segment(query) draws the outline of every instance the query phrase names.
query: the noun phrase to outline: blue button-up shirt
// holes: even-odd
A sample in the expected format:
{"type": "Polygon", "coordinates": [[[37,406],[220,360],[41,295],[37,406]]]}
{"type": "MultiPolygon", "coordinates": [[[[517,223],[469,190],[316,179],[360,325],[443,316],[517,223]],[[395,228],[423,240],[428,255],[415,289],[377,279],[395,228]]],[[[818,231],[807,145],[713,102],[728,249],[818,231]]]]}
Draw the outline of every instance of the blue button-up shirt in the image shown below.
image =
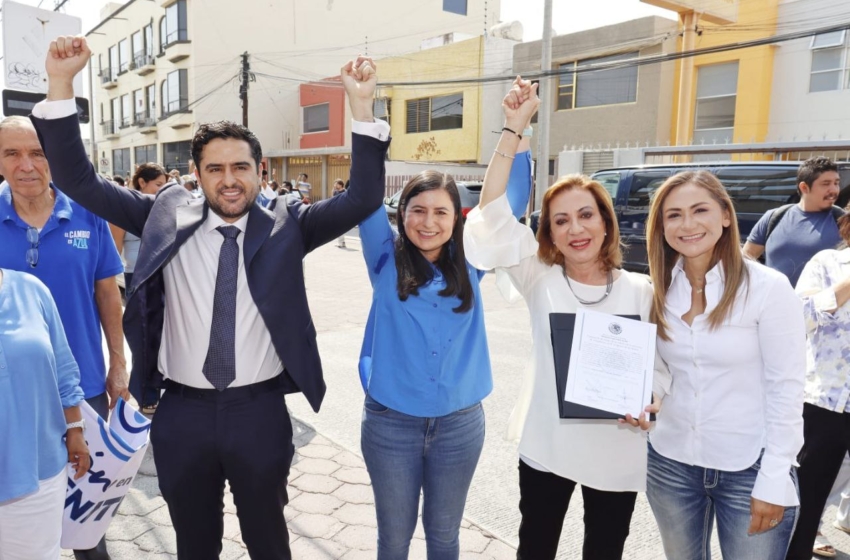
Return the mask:
{"type": "Polygon", "coordinates": [[[39,481],[55,477],[67,464],[67,453],[63,439],[66,429],[63,408],[79,405],[84,393],[79,386],[79,370],[70,350],[55,304],[46,287],[32,275],[4,269],[0,290],[0,414],[0,503],[36,491],[39,481]]]}
{"type": "MultiPolygon", "coordinates": [[[[433,267],[433,279],[404,301],[400,301],[397,290],[397,273],[394,250],[395,236],[383,207],[361,223],[359,228],[364,256],[373,290],[373,299],[360,356],[359,369],[363,388],[378,402],[402,413],[420,417],[437,417],[446,415],[477,403],[492,391],[492,378],[479,283],[484,274],[467,263],[467,270],[472,284],[474,300],[472,308],[464,313],[456,313],[452,310],[460,305],[460,298],[440,296],[439,292],[446,287],[445,279],[437,268],[433,267]]],[[[512,169],[508,192],[515,214],[523,212],[527,203],[531,184],[530,152],[518,153],[512,169]]]]}

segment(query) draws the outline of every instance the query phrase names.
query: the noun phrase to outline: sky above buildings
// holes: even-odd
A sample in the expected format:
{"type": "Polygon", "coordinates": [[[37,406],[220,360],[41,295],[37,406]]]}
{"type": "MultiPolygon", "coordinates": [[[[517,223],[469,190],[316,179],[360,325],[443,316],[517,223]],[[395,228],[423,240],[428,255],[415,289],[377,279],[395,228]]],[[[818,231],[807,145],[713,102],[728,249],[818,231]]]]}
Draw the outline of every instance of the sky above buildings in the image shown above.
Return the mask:
{"type": "MultiPolygon", "coordinates": [[[[676,17],[673,12],[650,6],[638,0],[594,0],[590,3],[579,0],[553,0],[553,28],[559,35],[616,23],[650,15],[658,15],[670,18],[676,17]]],[[[517,20],[523,24],[525,41],[537,40],[542,37],[543,23],[543,0],[501,0],[501,20],[506,22],[517,20]]],[[[84,32],[90,31],[99,21],[100,10],[107,3],[100,0],[68,0],[64,7],[65,12],[82,18],[84,32]]],[[[53,9],[57,0],[15,0],[22,3],[33,5],[41,4],[42,9],[53,9]]],[[[496,3],[500,0],[490,0],[496,3]]]]}

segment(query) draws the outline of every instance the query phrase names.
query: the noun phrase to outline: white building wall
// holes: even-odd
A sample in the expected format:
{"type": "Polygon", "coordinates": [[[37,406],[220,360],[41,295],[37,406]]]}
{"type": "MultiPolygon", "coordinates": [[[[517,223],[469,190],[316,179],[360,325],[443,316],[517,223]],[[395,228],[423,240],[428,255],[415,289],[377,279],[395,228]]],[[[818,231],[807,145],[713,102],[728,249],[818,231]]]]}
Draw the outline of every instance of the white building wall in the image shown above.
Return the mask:
{"type": "Polygon", "coordinates": [[[442,0],[420,0],[415,3],[396,0],[241,0],[187,0],[187,29],[190,45],[176,45],[169,48],[189,48],[190,56],[174,64],[168,61],[168,55],[156,58],[156,72],[142,78],[130,71],[119,78],[118,88],[102,89],[98,76],[97,53],[108,61],[108,48],[153,20],[155,55],[159,54],[159,22],[172,0],[131,0],[117,15],[118,3],[104,8],[104,20],[87,36],[93,51],[95,132],[99,154],[111,158],[111,150],[156,143],[160,158],[163,143],[190,140],[199,123],[227,119],[242,123],[242,111],[239,96],[240,55],[247,51],[255,79],[249,87],[249,127],[257,134],[265,151],[298,149],[301,131],[301,119],[298,87],[302,83],[337,74],[343,63],[361,53],[380,58],[419,51],[422,40],[453,32],[476,36],[499,21],[499,2],[495,0],[468,0],[468,15],[463,16],[442,11],[442,0]],[[157,114],[160,110],[161,83],[170,71],[187,68],[190,113],[174,115],[157,123],[157,133],[142,135],[133,127],[123,130],[117,139],[104,140],[100,126],[100,102],[104,104],[108,116],[110,99],[155,82],[157,94],[157,114]]]}
{"type": "MultiPolygon", "coordinates": [[[[809,93],[810,75],[812,63],[811,37],[777,44],[774,66],[768,142],[834,140],[848,137],[850,133],[850,90],[845,79],[845,88],[841,90],[809,93]]],[[[850,16],[850,8],[831,0],[785,0],[780,4],[778,28],[782,33],[827,26],[831,17],[837,22],[850,16]]],[[[845,50],[845,57],[850,57],[850,50],[845,50]]],[[[846,60],[845,67],[850,66],[850,60],[846,60]]]]}
{"type": "Polygon", "coordinates": [[[496,24],[499,16],[499,1],[468,0],[468,16],[443,12],[441,0],[420,0],[416,2],[393,0],[361,0],[353,1],[327,0],[245,0],[237,5],[231,0],[189,0],[189,34],[193,44],[192,66],[198,69],[192,99],[209,94],[194,110],[195,122],[204,122],[223,118],[241,121],[241,110],[238,95],[238,83],[222,84],[239,70],[238,55],[246,51],[250,54],[251,71],[257,75],[249,90],[249,126],[258,136],[265,150],[298,149],[301,129],[298,87],[300,83],[336,75],[345,61],[362,53],[379,58],[418,51],[422,40],[442,34],[456,32],[481,35],[485,28],[485,4],[487,27],[496,24]]]}

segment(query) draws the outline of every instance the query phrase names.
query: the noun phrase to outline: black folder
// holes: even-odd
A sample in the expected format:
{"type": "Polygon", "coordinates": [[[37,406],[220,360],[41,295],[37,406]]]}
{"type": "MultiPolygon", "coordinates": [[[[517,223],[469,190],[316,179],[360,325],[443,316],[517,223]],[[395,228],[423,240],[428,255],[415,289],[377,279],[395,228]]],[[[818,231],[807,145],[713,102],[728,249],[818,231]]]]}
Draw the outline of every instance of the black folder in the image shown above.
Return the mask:
{"type": "MultiPolygon", "coordinates": [[[[622,415],[574,403],[564,400],[576,318],[575,313],[550,313],[551,340],[553,349],[558,405],[560,418],[579,419],[614,419],[625,418],[622,415]]],[[[628,319],[641,320],[640,316],[634,315],[617,315],[628,319]]],[[[656,414],[651,414],[649,420],[654,422],[656,414]]]]}

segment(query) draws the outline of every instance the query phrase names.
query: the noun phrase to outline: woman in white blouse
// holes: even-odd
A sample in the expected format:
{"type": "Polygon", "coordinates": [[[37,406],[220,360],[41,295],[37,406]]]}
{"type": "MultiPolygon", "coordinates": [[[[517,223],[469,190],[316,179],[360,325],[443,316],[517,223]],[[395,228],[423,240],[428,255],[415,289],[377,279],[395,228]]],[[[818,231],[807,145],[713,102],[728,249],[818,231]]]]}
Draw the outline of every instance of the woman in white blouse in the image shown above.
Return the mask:
{"type": "Polygon", "coordinates": [[[652,292],[646,276],[620,271],[621,256],[619,231],[611,200],[601,184],[579,175],[565,176],[549,189],[544,196],[537,241],[530,229],[516,221],[504,192],[519,139],[512,131],[521,130],[532,116],[539,102],[535,87],[519,79],[503,102],[506,124],[486,174],[479,205],[467,217],[464,242],[467,259],[478,269],[503,269],[526,300],[531,317],[534,362],[533,377],[523,392],[530,394],[530,402],[517,404],[520,409],[527,410],[519,448],[520,511],[522,516],[517,559],[544,560],[555,558],[564,520],[575,486],[581,485],[584,507],[585,535],[582,554],[585,559],[610,560],[621,559],[637,493],[645,489],[646,469],[646,435],[638,428],[612,420],[559,419],[549,315],[553,311],[570,313],[586,306],[605,313],[639,315],[648,321],[652,292]]]}
{"type": "Polygon", "coordinates": [[[850,445],[850,314],[850,248],[845,247],[850,241],[850,214],[839,219],[839,232],[845,245],[842,249],[820,251],[806,265],[797,283],[796,291],[803,301],[807,333],[807,357],[805,399],[803,415],[805,443],[800,454],[799,482],[801,499],[800,516],[787,558],[791,560],[810,559],[823,509],[850,445]]]}
{"type": "Polygon", "coordinates": [[[658,327],[658,350],[672,376],[672,384],[663,401],[649,447],[647,496],[658,524],[668,560],[709,559],[711,534],[715,518],[723,557],[730,560],[780,560],[785,557],[794,527],[799,503],[793,467],[803,439],[802,412],[805,363],[805,331],[801,303],[784,275],[743,257],[734,207],[721,182],[707,171],[681,173],[670,178],[655,192],[647,224],[648,255],[654,288],[652,318],[658,327]]]}

